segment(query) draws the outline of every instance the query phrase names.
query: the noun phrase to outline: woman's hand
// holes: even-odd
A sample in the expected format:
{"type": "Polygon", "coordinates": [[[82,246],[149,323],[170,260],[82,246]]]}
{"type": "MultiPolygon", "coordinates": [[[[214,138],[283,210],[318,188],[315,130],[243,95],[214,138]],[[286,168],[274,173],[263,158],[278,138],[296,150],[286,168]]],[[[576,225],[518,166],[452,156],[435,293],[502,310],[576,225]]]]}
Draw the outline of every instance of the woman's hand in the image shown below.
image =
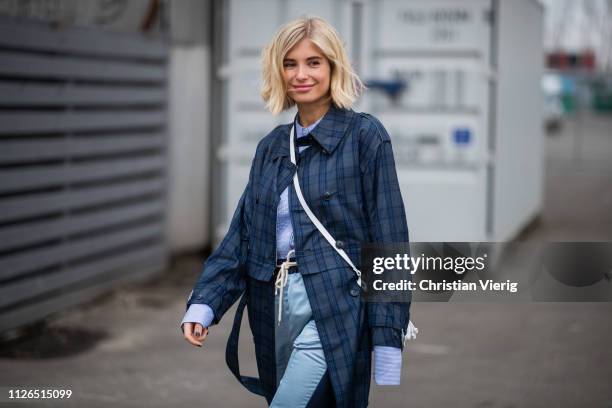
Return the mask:
{"type": "Polygon", "coordinates": [[[200,323],[193,323],[187,322],[183,324],[183,330],[184,338],[190,343],[195,346],[201,347],[208,333],[208,328],[204,328],[200,323]]]}

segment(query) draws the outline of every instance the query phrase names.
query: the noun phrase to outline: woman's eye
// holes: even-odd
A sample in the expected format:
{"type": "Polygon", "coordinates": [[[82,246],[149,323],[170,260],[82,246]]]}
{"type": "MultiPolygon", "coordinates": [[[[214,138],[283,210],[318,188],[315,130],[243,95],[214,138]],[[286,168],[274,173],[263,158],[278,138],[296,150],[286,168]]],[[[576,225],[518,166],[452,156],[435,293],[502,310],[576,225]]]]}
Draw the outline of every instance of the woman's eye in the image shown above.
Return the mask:
{"type": "Polygon", "coordinates": [[[311,61],[311,65],[315,66],[318,65],[319,65],[319,61],[311,61]]]}
{"type": "Polygon", "coordinates": [[[284,66],[286,68],[292,67],[295,65],[292,63],[285,63],[284,66]]]}

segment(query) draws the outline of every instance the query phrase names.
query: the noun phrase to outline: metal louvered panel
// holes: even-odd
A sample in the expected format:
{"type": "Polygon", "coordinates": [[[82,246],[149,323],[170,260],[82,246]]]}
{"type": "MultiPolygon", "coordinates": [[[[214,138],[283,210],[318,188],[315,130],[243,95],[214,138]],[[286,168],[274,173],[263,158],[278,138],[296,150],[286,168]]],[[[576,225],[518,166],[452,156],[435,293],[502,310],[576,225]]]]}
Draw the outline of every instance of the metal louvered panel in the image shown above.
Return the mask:
{"type": "Polygon", "coordinates": [[[150,246],[144,247],[130,248],[130,250],[123,253],[117,253],[117,251],[111,256],[105,256],[95,260],[76,266],[65,267],[60,271],[43,275],[38,277],[5,284],[0,288],[0,308],[20,301],[23,299],[30,299],[38,295],[57,290],[84,280],[90,279],[96,275],[110,271],[128,263],[143,259],[143,257],[152,255],[150,246]]]}
{"type": "Polygon", "coordinates": [[[8,255],[0,259],[0,270],[2,274],[0,278],[4,280],[15,277],[33,270],[53,267],[61,263],[89,256],[119,248],[126,247],[135,243],[157,237],[163,233],[161,222],[147,222],[140,226],[132,226],[124,230],[109,232],[95,236],[91,238],[87,237],[71,241],[62,241],[54,245],[46,246],[42,249],[36,248],[20,252],[13,255],[8,255]]]}
{"type": "MultiPolygon", "coordinates": [[[[162,170],[166,159],[159,154],[152,156],[148,154],[141,157],[102,160],[98,159],[92,162],[62,163],[51,165],[34,165],[21,168],[4,169],[0,177],[0,193],[28,190],[39,188],[53,187],[67,183],[105,181],[106,180],[139,175],[162,170]]],[[[0,138],[0,147],[2,142],[0,138]]]]}
{"type": "Polygon", "coordinates": [[[152,111],[142,111],[132,110],[128,112],[120,111],[91,112],[87,111],[74,111],[50,113],[46,112],[41,113],[33,111],[27,112],[18,112],[0,113],[0,136],[5,135],[11,136],[26,133],[30,134],[35,133],[63,132],[109,130],[163,126],[165,119],[164,111],[160,109],[152,111]]]}
{"type": "Polygon", "coordinates": [[[163,210],[163,203],[159,200],[148,200],[147,202],[127,205],[84,214],[72,215],[68,217],[61,215],[50,221],[44,221],[38,220],[20,223],[16,226],[3,227],[0,233],[0,251],[22,247],[56,239],[60,239],[68,235],[85,234],[91,231],[140,220],[140,219],[159,215],[163,210]]]}
{"type": "Polygon", "coordinates": [[[94,106],[125,105],[129,104],[152,105],[163,104],[165,96],[163,91],[155,88],[139,86],[126,86],[116,89],[97,86],[80,85],[71,83],[66,84],[16,83],[0,80],[0,106],[43,106],[50,107],[57,106],[61,107],[67,104],[75,104],[90,107],[94,106]]]}
{"type": "Polygon", "coordinates": [[[167,45],[164,40],[81,28],[55,29],[44,23],[11,19],[2,17],[0,21],[0,332],[37,320],[70,305],[86,300],[117,283],[151,275],[163,269],[167,262],[166,224],[167,166],[167,45]]]}
{"type": "Polygon", "coordinates": [[[44,24],[34,24],[28,21],[4,17],[0,17],[0,47],[15,48],[45,52],[55,52],[69,54],[109,57],[120,57],[128,59],[149,59],[165,61],[167,54],[167,46],[159,40],[142,36],[130,36],[112,33],[100,33],[100,31],[85,28],[53,29],[44,24]]]}
{"type": "Polygon", "coordinates": [[[0,56],[0,75],[36,79],[59,79],[88,81],[121,81],[144,82],[152,81],[163,82],[165,78],[165,68],[156,64],[142,64],[135,62],[122,62],[102,60],[89,60],[80,58],[53,56],[39,56],[28,54],[21,54],[13,52],[3,52],[0,56]]]}
{"type": "Polygon", "coordinates": [[[109,204],[116,201],[123,201],[140,197],[163,193],[164,184],[160,178],[146,178],[133,181],[123,181],[116,183],[75,188],[68,190],[64,189],[58,192],[46,192],[27,195],[19,195],[15,197],[10,197],[0,200],[0,223],[9,221],[48,215],[69,210],[76,210],[97,205],[109,204]]]}
{"type": "Polygon", "coordinates": [[[0,164],[9,164],[30,161],[38,161],[64,158],[67,154],[75,158],[98,156],[105,154],[122,153],[152,149],[161,149],[164,145],[164,137],[161,133],[125,134],[107,134],[81,137],[76,134],[69,139],[53,139],[29,137],[25,140],[7,141],[3,142],[3,148],[0,152],[0,164]]]}

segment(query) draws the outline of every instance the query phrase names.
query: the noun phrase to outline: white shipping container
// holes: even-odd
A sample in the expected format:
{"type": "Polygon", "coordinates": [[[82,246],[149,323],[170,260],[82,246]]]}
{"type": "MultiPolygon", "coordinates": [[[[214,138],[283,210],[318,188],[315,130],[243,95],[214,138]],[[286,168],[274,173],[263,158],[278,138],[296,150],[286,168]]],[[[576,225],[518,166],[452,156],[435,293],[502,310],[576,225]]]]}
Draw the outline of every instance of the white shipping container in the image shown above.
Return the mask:
{"type": "Polygon", "coordinates": [[[412,241],[504,241],[514,238],[542,209],[543,152],[542,113],[540,86],[543,59],[542,40],[543,11],[539,2],[528,0],[502,2],[489,0],[435,0],[307,1],[231,0],[226,10],[230,27],[227,31],[228,61],[219,72],[227,86],[224,121],[224,142],[217,153],[224,163],[226,178],[216,196],[225,196],[222,215],[216,229],[217,239],[221,238],[248,177],[248,170],[258,141],[278,124],[291,122],[296,110],[274,117],[266,111],[259,97],[260,51],[280,25],[299,15],[312,14],[324,17],[339,30],[347,44],[352,60],[369,89],[354,109],[370,112],[381,120],[392,138],[398,174],[404,199],[412,241]],[[392,95],[381,86],[399,86],[402,90],[392,95]]]}

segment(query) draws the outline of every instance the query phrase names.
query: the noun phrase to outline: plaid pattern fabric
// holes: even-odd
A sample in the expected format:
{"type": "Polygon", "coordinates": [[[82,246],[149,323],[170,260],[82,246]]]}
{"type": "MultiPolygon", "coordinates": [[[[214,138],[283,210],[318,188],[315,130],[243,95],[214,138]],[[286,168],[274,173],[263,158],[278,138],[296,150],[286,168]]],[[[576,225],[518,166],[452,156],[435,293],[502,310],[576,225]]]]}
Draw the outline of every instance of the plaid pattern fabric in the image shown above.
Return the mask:
{"type": "MultiPolygon", "coordinates": [[[[289,209],[293,226],[297,262],[302,273],[323,347],[338,407],[367,407],[370,382],[371,351],[373,344],[401,347],[401,330],[408,325],[410,303],[364,303],[353,271],[329,244],[312,223],[300,205],[292,185],[292,178],[296,168],[289,159],[289,133],[291,124],[277,127],[259,142],[252,165],[247,186],[241,197],[225,238],[208,259],[187,303],[206,303],[214,310],[215,324],[246,289],[251,327],[254,338],[261,381],[268,392],[273,392],[274,358],[273,290],[263,288],[271,286],[276,257],[276,233],[275,224],[278,204],[282,191],[289,186],[289,209]]],[[[313,145],[297,155],[299,179],[304,196],[312,210],[358,267],[360,263],[360,244],[368,242],[409,242],[405,211],[397,177],[390,137],[380,122],[374,116],[332,106],[312,132],[313,145]]]]}

